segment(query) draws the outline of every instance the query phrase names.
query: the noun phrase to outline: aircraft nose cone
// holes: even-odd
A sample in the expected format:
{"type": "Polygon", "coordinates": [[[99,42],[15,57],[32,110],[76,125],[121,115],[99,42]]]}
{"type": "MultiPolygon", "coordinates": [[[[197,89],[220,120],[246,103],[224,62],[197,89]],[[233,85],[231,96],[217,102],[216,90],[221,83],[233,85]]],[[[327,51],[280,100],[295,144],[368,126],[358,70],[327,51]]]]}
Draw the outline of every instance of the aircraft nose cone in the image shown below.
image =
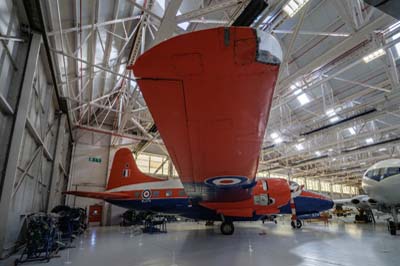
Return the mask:
{"type": "Polygon", "coordinates": [[[324,204],[323,205],[326,211],[327,210],[332,209],[334,207],[334,203],[332,199],[331,201],[330,199],[328,200],[324,200],[324,204]]]}

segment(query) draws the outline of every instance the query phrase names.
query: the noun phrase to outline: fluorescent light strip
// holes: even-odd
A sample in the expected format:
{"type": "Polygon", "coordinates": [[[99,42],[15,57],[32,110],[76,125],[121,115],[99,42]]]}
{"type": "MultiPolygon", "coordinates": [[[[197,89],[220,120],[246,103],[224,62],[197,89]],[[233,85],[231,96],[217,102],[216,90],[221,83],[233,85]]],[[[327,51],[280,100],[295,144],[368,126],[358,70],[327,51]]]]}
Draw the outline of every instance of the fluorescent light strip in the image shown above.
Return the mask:
{"type": "Polygon", "coordinates": [[[355,129],[352,127],[351,127],[347,129],[351,135],[355,135],[356,133],[355,129]]]}
{"type": "Polygon", "coordinates": [[[364,57],[363,56],[363,61],[366,63],[368,63],[386,54],[385,50],[381,49],[379,49],[375,51],[364,57]]]}
{"type": "Polygon", "coordinates": [[[334,109],[332,107],[330,110],[329,108],[326,112],[326,115],[329,117],[336,115],[336,113],[334,109]]]}

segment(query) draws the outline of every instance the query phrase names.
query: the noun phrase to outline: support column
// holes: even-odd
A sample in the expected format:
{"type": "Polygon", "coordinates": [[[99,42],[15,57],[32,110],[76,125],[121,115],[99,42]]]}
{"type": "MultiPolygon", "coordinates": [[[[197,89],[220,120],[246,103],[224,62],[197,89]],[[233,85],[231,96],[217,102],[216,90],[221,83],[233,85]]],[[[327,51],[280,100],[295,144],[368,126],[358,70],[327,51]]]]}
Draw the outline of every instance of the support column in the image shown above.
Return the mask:
{"type": "Polygon", "coordinates": [[[33,34],[31,41],[22,84],[18,105],[15,116],[7,161],[5,170],[4,181],[1,188],[0,205],[0,257],[3,257],[7,242],[6,235],[9,222],[9,218],[10,208],[16,175],[19,158],[27,117],[29,105],[31,98],[33,84],[42,40],[41,35],[37,34],[33,34]]]}
{"type": "Polygon", "coordinates": [[[50,212],[52,208],[59,204],[59,202],[55,202],[56,187],[61,178],[59,173],[60,163],[63,157],[63,147],[65,132],[66,115],[62,113],[59,119],[59,124],[56,143],[56,147],[53,158],[54,158],[52,168],[52,174],[50,180],[49,189],[49,193],[47,201],[47,212],[50,212]]]}

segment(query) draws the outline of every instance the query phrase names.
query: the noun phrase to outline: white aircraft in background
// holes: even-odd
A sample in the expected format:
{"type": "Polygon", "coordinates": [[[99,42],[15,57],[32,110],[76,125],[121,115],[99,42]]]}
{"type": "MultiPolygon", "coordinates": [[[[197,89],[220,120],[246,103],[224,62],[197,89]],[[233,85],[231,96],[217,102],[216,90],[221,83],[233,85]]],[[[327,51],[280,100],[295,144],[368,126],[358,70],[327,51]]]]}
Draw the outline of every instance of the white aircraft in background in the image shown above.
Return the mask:
{"type": "Polygon", "coordinates": [[[356,207],[360,210],[367,210],[376,209],[382,212],[388,213],[392,215],[393,219],[392,221],[388,221],[388,229],[391,235],[396,235],[396,230],[399,229],[398,214],[400,206],[400,159],[389,159],[387,160],[381,161],[375,164],[364,173],[362,180],[362,187],[366,194],[367,195],[359,195],[350,199],[342,199],[334,201],[336,206],[347,205],[352,205],[356,207]]]}

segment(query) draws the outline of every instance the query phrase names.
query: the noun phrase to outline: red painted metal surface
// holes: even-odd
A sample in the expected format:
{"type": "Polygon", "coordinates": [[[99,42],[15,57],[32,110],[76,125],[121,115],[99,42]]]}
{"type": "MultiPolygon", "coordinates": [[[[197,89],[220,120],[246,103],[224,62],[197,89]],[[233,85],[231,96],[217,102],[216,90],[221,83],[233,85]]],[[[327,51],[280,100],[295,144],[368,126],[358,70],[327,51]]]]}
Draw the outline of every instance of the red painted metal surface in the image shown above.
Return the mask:
{"type": "Polygon", "coordinates": [[[88,221],[91,222],[101,222],[102,217],[102,213],[103,207],[100,205],[93,205],[89,206],[89,212],[88,221]]]}
{"type": "Polygon", "coordinates": [[[264,190],[261,181],[258,181],[254,189],[253,197],[249,199],[243,201],[233,202],[202,202],[199,204],[207,208],[215,210],[218,214],[222,214],[225,216],[250,217],[253,217],[254,214],[261,215],[277,214],[280,213],[279,208],[286,204],[290,200],[291,196],[290,187],[285,179],[275,178],[269,178],[264,180],[268,185],[268,190],[264,190]],[[254,200],[255,196],[263,195],[267,194],[272,201],[269,205],[265,206],[261,205],[257,205],[254,200]]]}
{"type": "Polygon", "coordinates": [[[230,28],[219,28],[194,32],[173,38],[154,47],[142,55],[132,68],[147,104],[179,175],[184,185],[190,183],[203,183],[208,178],[219,176],[241,176],[252,180],[257,172],[259,154],[267,122],[279,66],[257,62],[256,58],[258,42],[255,30],[250,28],[232,27],[230,28]]]}
{"type": "Polygon", "coordinates": [[[127,148],[122,148],[117,151],[114,157],[109,179],[108,184],[106,189],[108,190],[119,187],[129,185],[150,182],[157,182],[164,180],[159,178],[149,176],[141,172],[138,168],[133,158],[132,152],[127,148]]]}

